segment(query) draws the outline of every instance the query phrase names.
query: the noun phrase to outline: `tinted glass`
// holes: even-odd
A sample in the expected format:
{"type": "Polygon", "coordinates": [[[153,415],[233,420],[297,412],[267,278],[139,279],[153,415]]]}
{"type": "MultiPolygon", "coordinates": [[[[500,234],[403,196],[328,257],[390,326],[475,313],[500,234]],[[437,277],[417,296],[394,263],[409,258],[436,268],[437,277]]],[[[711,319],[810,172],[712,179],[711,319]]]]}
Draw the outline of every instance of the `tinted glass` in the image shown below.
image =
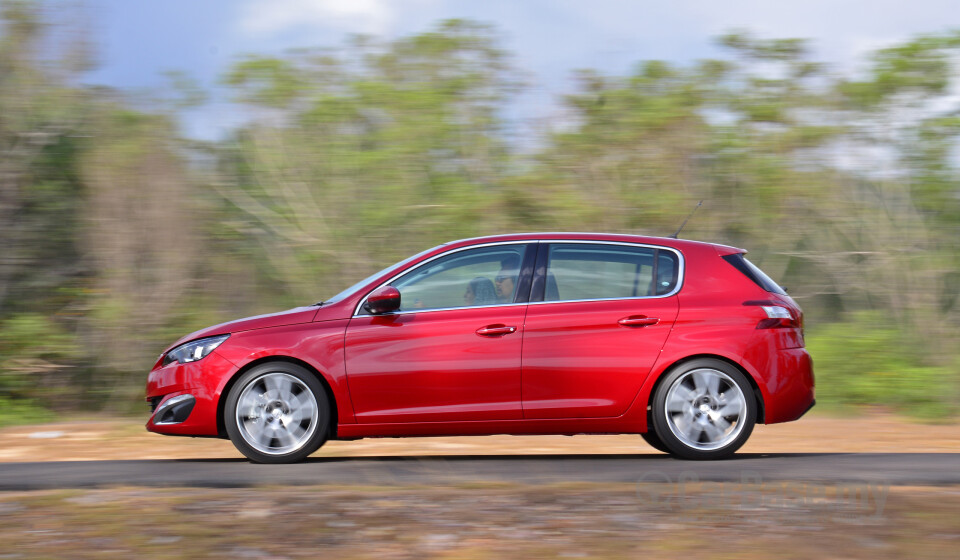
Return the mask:
{"type": "Polygon", "coordinates": [[[679,267],[678,257],[674,252],[663,250],[659,250],[657,258],[657,280],[655,288],[656,295],[663,295],[669,293],[675,289],[678,281],[679,267]]]}
{"type": "Polygon", "coordinates": [[[782,295],[786,295],[786,291],[770,278],[758,267],[745,258],[741,253],[723,256],[723,259],[730,263],[751,280],[766,291],[782,295]]]}
{"type": "Polygon", "coordinates": [[[643,297],[668,293],[676,287],[679,264],[676,255],[666,250],[660,250],[657,259],[656,282],[654,278],[654,259],[656,250],[652,248],[599,244],[551,244],[549,252],[544,300],[549,301],[643,297]]]}
{"type": "Polygon", "coordinates": [[[515,299],[520,269],[527,247],[524,243],[480,248],[461,251],[442,257],[420,266],[391,283],[401,294],[401,311],[492,305],[512,303],[515,299]]]}

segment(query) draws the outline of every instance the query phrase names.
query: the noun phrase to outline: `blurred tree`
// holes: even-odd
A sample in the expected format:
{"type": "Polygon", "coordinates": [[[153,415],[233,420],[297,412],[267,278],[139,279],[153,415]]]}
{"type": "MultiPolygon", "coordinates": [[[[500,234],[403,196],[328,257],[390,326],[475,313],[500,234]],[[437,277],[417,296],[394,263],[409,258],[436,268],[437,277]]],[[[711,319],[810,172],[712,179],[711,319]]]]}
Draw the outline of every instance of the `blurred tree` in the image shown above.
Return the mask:
{"type": "Polygon", "coordinates": [[[450,238],[495,230],[495,223],[485,224],[485,210],[492,207],[508,162],[498,111],[516,84],[489,27],[454,19],[440,24],[437,30],[384,44],[356,37],[347,53],[328,52],[295,54],[286,59],[249,58],[236,64],[225,80],[236,89],[238,98],[261,109],[262,119],[239,132],[220,159],[231,180],[218,186],[218,192],[244,214],[235,225],[257,239],[272,268],[267,273],[300,303],[332,294],[381,265],[450,238]]]}
{"type": "Polygon", "coordinates": [[[169,323],[197,274],[195,264],[201,245],[193,233],[194,214],[191,202],[191,182],[180,159],[176,134],[167,117],[131,111],[119,92],[76,87],[77,76],[89,67],[82,35],[74,35],[72,26],[57,27],[42,3],[13,1],[0,4],[0,256],[0,399],[18,398],[58,408],[83,406],[112,395],[129,397],[142,394],[142,375],[129,373],[149,368],[158,348],[169,341],[169,323]]]}
{"type": "Polygon", "coordinates": [[[840,106],[836,113],[846,120],[850,134],[845,138],[848,149],[875,154],[870,169],[854,169],[859,181],[853,193],[853,203],[843,206],[846,216],[833,218],[827,230],[855,251],[855,262],[842,258],[833,267],[835,276],[848,278],[865,296],[860,309],[885,309],[890,319],[922,341],[926,361],[941,365],[950,363],[957,356],[955,345],[960,319],[956,306],[960,263],[956,240],[960,231],[960,181],[955,150],[960,133],[960,106],[950,85],[956,88],[957,60],[960,49],[960,31],[920,37],[903,44],[876,52],[866,74],[860,80],[837,79],[834,90],[840,106]]]}
{"type": "Polygon", "coordinates": [[[97,348],[97,366],[109,372],[144,371],[156,360],[157,331],[166,325],[193,286],[202,245],[195,232],[194,222],[197,218],[191,196],[192,181],[180,159],[173,129],[165,117],[134,112],[108,103],[97,104],[89,126],[97,138],[80,155],[79,170],[86,190],[82,246],[91,271],[89,305],[85,325],[91,347],[97,348]]]}
{"type": "Polygon", "coordinates": [[[0,247],[4,248],[0,256],[0,316],[18,295],[16,286],[26,287],[38,282],[47,287],[55,283],[50,279],[73,273],[69,263],[58,263],[48,258],[52,252],[69,250],[71,200],[75,201],[76,185],[69,173],[57,165],[72,157],[73,143],[71,137],[84,113],[77,108],[82,102],[82,94],[66,85],[75,62],[59,64],[45,57],[44,32],[45,25],[34,2],[19,1],[0,4],[0,247]],[[59,235],[48,235],[52,229],[59,235]]]}
{"type": "Polygon", "coordinates": [[[74,49],[69,56],[60,56],[77,45],[71,40],[59,52],[47,39],[48,25],[37,3],[16,1],[0,3],[0,404],[17,414],[0,414],[2,422],[38,417],[33,407],[37,405],[64,407],[75,406],[75,384],[86,359],[75,338],[77,322],[69,313],[74,298],[67,293],[84,272],[73,238],[79,229],[76,218],[82,188],[73,167],[77,146],[76,131],[82,126],[84,93],[70,86],[68,82],[87,66],[84,49],[74,49]]]}
{"type": "Polygon", "coordinates": [[[565,185],[565,191],[578,198],[579,217],[568,216],[592,229],[639,232],[656,235],[671,235],[700,198],[706,200],[706,208],[688,226],[685,235],[750,247],[778,277],[786,270],[791,257],[772,255],[772,247],[788,253],[804,245],[820,215],[820,198],[829,191],[830,171],[815,158],[816,150],[828,145],[843,131],[843,126],[824,117],[827,102],[817,83],[825,79],[820,65],[809,60],[804,42],[793,40],[758,41],[743,35],[731,35],[722,40],[736,55],[733,60],[709,60],[685,69],[657,61],[644,62],[628,77],[602,77],[588,71],[581,73],[581,92],[567,98],[575,126],[553,135],[534,172],[545,190],[565,185]]]}
{"type": "Polygon", "coordinates": [[[55,28],[43,2],[0,2],[0,405],[26,419],[37,404],[56,408],[91,404],[117,410],[138,404],[144,373],[160,349],[185,332],[235,316],[313,302],[404,256],[452,238],[521,230],[596,230],[671,235],[700,198],[706,202],[682,235],[747,247],[753,260],[790,288],[807,312],[811,347],[823,354],[824,398],[840,404],[880,403],[950,413],[960,396],[959,353],[954,342],[960,332],[960,179],[957,166],[960,105],[954,95],[960,32],[925,36],[876,52],[862,72],[838,72],[813,59],[803,39],[759,39],[741,31],[719,38],[726,55],[689,65],[643,60],[625,77],[578,71],[578,89],[564,99],[568,116],[530,145],[510,144],[502,110],[521,86],[494,29],[471,21],[447,20],[430,31],[389,41],[357,36],[339,49],[300,50],[279,56],[250,56],[235,63],[222,79],[254,117],[223,142],[185,141],[175,128],[176,112],[197,107],[205,93],[180,72],[144,100],[119,91],[77,85],[90,63],[90,36],[69,26],[55,28]]]}

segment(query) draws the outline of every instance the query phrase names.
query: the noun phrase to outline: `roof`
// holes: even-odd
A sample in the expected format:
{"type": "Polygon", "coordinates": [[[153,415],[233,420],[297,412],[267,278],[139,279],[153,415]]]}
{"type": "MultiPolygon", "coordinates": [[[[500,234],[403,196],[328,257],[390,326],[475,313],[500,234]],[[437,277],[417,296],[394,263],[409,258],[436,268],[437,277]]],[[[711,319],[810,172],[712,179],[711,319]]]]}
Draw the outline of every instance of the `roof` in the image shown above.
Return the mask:
{"type": "Polygon", "coordinates": [[[537,240],[569,240],[606,241],[660,245],[680,249],[689,246],[714,246],[721,254],[740,253],[745,253],[745,250],[730,246],[707,242],[683,239],[615,233],[567,232],[532,232],[528,233],[516,233],[470,238],[453,241],[443,244],[447,246],[461,246],[510,241],[537,240]]]}

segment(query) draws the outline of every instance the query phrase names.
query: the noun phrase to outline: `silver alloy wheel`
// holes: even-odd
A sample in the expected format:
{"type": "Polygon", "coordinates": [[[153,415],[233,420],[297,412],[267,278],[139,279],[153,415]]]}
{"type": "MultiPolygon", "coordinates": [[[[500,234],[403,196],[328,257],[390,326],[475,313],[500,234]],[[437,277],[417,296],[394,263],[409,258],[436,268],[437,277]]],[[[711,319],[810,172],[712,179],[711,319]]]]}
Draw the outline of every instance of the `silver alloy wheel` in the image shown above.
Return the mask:
{"type": "Polygon", "coordinates": [[[675,380],[668,390],[664,412],[669,429],[684,444],[694,449],[706,451],[720,449],[734,442],[744,428],[746,411],[745,396],[737,383],[728,375],[720,370],[709,368],[698,368],[686,372],[675,380]]]}
{"type": "Polygon", "coordinates": [[[297,451],[311,439],[318,426],[318,403],[312,391],[298,377],[282,372],[268,372],[256,377],[244,387],[237,402],[236,413],[236,424],[244,441],[259,452],[271,455],[285,455],[297,451]]]}

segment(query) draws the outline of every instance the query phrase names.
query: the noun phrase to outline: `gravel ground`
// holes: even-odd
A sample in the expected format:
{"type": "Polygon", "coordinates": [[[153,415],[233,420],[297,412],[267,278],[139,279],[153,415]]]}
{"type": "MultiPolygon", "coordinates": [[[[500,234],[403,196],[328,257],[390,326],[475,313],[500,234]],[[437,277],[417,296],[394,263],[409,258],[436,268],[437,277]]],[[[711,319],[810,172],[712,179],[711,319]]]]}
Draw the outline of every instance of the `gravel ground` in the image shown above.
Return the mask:
{"type": "Polygon", "coordinates": [[[960,488],[895,488],[854,496],[830,486],[805,494],[798,488],[786,493],[775,487],[747,489],[705,484],[682,488],[630,484],[622,485],[557,485],[547,486],[487,485],[436,487],[291,487],[232,490],[118,488],[109,490],[0,493],[0,539],[3,558],[359,558],[699,558],[873,558],[953,558],[960,543],[960,488]]]}

